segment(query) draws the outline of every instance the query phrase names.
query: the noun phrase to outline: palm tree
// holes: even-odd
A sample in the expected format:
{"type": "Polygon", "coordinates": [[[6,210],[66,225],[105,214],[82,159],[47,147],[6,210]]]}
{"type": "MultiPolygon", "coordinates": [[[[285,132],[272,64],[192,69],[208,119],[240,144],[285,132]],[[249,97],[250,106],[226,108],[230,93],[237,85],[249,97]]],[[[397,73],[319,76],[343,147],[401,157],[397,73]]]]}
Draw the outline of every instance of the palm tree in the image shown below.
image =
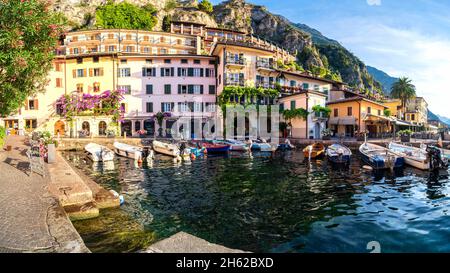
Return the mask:
{"type": "Polygon", "coordinates": [[[393,98],[400,99],[402,106],[402,114],[404,115],[406,107],[408,101],[415,97],[416,97],[416,87],[412,84],[412,80],[406,77],[401,77],[398,81],[394,83],[391,89],[391,95],[393,98]]]}

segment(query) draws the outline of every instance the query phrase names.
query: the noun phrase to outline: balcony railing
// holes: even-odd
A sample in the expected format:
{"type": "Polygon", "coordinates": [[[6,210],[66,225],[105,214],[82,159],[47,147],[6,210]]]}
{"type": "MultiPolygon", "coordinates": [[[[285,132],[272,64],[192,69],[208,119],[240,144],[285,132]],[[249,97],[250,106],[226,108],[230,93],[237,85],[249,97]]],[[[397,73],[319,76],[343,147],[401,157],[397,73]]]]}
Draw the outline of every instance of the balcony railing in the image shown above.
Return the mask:
{"type": "Polygon", "coordinates": [[[242,66],[246,64],[246,60],[245,58],[241,58],[227,57],[226,60],[226,64],[229,65],[242,65],[242,66]]]}
{"type": "Polygon", "coordinates": [[[256,68],[259,69],[257,68],[272,69],[276,69],[276,67],[275,63],[271,62],[267,60],[258,60],[256,63],[256,68]]]}
{"type": "Polygon", "coordinates": [[[225,81],[225,85],[230,86],[244,86],[245,80],[243,78],[239,79],[231,78],[227,78],[225,81]]]}
{"type": "Polygon", "coordinates": [[[317,120],[320,119],[327,119],[329,118],[329,114],[328,114],[324,112],[313,112],[313,119],[317,120]]]}
{"type": "Polygon", "coordinates": [[[254,85],[258,88],[262,87],[260,88],[270,89],[268,88],[272,89],[275,89],[275,84],[271,82],[258,82],[254,85]]]}

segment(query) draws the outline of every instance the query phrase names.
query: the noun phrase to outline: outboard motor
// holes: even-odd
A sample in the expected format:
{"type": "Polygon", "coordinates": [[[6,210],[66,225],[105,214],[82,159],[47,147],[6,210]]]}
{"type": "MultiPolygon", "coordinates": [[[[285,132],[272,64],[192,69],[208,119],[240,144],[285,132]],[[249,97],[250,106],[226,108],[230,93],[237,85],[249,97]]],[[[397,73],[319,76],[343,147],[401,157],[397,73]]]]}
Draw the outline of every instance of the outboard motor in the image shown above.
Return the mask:
{"type": "Polygon", "coordinates": [[[184,142],[183,141],[180,145],[179,150],[180,148],[180,156],[184,156],[185,151],[186,147],[186,143],[184,142]]]}
{"type": "Polygon", "coordinates": [[[437,170],[441,168],[448,168],[448,162],[443,160],[442,152],[441,151],[438,147],[432,146],[427,146],[426,150],[429,156],[430,160],[430,169],[434,171],[435,170],[437,170]]]}

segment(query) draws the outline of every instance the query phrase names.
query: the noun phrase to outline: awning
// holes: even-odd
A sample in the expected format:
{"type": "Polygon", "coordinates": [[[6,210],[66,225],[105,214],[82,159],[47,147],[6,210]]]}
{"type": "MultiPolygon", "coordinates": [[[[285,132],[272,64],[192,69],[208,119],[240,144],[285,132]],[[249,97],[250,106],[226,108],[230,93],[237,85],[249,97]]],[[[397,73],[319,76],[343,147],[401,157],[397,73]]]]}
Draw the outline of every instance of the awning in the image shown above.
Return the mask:
{"type": "Polygon", "coordinates": [[[394,121],[389,117],[376,115],[371,114],[367,114],[367,115],[364,119],[364,121],[381,121],[379,120],[383,121],[392,122],[394,121]]]}
{"type": "Polygon", "coordinates": [[[338,118],[334,117],[329,119],[329,124],[332,125],[356,125],[356,118],[354,117],[346,117],[338,118]]]}

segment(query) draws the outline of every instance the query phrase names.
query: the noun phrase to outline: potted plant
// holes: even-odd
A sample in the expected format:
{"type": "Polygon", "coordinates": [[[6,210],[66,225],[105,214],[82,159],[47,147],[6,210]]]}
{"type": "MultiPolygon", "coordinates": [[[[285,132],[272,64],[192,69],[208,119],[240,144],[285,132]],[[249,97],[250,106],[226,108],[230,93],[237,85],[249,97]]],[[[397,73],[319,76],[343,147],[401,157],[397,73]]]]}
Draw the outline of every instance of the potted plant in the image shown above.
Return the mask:
{"type": "Polygon", "coordinates": [[[330,129],[326,129],[322,131],[322,140],[331,140],[332,135],[332,131],[330,129]]]}
{"type": "Polygon", "coordinates": [[[412,133],[414,133],[410,130],[403,130],[401,131],[400,131],[396,134],[401,138],[401,142],[410,142],[412,133]]]}
{"type": "Polygon", "coordinates": [[[147,131],[143,129],[139,130],[138,129],[137,134],[138,134],[140,138],[145,138],[147,133],[147,131]]]}

